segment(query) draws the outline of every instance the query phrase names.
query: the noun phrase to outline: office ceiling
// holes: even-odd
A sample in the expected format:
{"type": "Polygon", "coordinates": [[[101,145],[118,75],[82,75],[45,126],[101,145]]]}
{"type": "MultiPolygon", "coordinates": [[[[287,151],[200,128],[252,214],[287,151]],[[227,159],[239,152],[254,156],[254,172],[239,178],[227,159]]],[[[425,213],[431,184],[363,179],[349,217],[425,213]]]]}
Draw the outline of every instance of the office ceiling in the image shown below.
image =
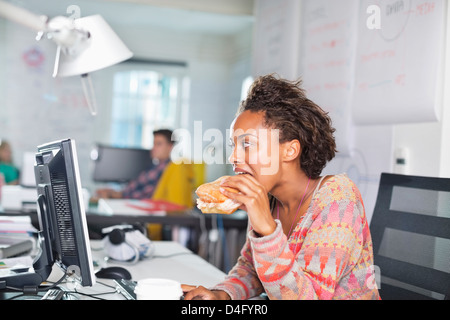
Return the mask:
{"type": "Polygon", "coordinates": [[[253,15],[254,0],[103,0],[109,2],[124,2],[158,6],[172,8],[206,12],[236,15],[253,15]]]}
{"type": "Polygon", "coordinates": [[[69,7],[74,5],[79,8],[81,16],[86,16],[94,14],[101,14],[109,23],[119,25],[127,25],[141,27],[156,27],[178,31],[222,35],[231,35],[247,28],[253,24],[253,0],[80,0],[76,1],[72,0],[42,0],[38,1],[32,0],[10,1],[38,14],[42,14],[51,17],[58,15],[71,15],[66,11],[69,7]]]}

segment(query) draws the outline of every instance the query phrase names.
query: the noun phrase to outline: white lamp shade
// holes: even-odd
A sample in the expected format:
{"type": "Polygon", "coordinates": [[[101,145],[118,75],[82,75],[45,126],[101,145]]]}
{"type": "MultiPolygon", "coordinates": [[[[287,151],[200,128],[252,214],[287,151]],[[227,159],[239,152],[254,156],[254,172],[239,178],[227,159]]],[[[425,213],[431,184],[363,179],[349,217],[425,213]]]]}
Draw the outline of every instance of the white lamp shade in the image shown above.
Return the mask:
{"type": "Polygon", "coordinates": [[[89,32],[90,36],[87,45],[83,45],[84,50],[75,55],[70,55],[61,50],[59,61],[59,65],[55,76],[62,77],[79,75],[88,73],[108,67],[126,60],[132,57],[132,53],[100,15],[94,15],[76,19],[74,23],[77,29],[81,29],[89,32]]]}

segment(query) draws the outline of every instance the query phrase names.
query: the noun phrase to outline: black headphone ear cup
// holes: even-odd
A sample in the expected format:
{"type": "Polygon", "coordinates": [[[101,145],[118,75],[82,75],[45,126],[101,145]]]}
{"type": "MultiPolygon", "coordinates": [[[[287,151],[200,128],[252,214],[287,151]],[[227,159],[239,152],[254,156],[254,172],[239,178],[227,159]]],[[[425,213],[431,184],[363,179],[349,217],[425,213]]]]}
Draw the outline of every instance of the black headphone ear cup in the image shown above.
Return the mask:
{"type": "Polygon", "coordinates": [[[142,234],[146,235],[146,230],[144,226],[140,223],[137,223],[133,224],[133,229],[136,230],[140,231],[142,234]]]}
{"type": "Polygon", "coordinates": [[[109,234],[109,239],[112,244],[117,245],[118,245],[124,242],[125,240],[125,232],[121,229],[113,229],[109,234]]]}

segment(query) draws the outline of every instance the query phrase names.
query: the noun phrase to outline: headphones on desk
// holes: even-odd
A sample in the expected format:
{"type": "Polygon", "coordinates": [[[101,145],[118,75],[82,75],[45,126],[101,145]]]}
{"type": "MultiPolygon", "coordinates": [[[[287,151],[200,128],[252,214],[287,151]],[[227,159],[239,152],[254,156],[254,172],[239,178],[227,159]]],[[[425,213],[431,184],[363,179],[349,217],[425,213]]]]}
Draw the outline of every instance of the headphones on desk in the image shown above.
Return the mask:
{"type": "Polygon", "coordinates": [[[154,250],[154,244],[147,238],[145,230],[141,225],[136,224],[134,225],[117,225],[105,228],[102,229],[102,234],[106,236],[103,239],[104,248],[109,257],[115,260],[126,262],[135,263],[141,259],[153,256],[154,250]]]}

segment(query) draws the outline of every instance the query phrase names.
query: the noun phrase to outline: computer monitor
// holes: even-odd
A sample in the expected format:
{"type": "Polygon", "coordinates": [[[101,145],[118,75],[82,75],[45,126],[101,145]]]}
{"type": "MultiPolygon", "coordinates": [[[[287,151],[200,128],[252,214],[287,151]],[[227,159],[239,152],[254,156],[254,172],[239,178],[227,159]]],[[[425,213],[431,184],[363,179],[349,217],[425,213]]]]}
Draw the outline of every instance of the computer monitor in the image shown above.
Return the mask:
{"type": "Polygon", "coordinates": [[[91,158],[94,162],[93,180],[96,182],[108,182],[125,183],[135,178],[144,170],[150,166],[152,161],[149,149],[129,148],[115,147],[106,145],[98,144],[95,149],[91,153],[91,158]]]}
{"type": "Polygon", "coordinates": [[[24,289],[27,293],[36,289],[42,282],[46,281],[52,271],[53,265],[58,265],[66,275],[70,275],[83,286],[92,286],[95,282],[94,268],[92,260],[84,206],[83,202],[75,141],[70,139],[66,139],[45,144],[39,146],[36,154],[35,175],[37,192],[38,214],[40,230],[38,240],[40,251],[33,262],[33,272],[26,272],[0,278],[0,288],[24,289]]]}

